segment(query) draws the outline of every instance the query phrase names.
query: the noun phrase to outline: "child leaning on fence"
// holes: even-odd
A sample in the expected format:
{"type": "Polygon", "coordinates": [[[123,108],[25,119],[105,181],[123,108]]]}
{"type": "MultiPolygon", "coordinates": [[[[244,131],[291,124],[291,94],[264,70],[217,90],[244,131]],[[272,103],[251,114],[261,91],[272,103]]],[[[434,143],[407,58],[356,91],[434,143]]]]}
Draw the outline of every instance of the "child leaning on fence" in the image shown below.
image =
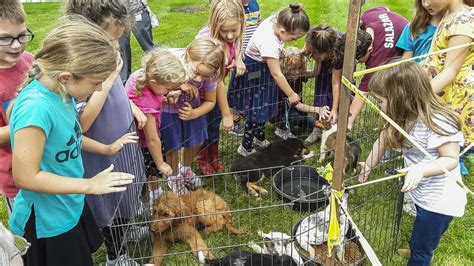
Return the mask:
{"type": "MultiPolygon", "coordinates": [[[[304,49],[306,53],[310,54],[315,61],[314,74],[317,76],[315,85],[313,106],[320,107],[329,106],[331,109],[328,119],[332,122],[336,122],[337,117],[340,89],[340,75],[336,75],[335,72],[340,73],[341,70],[334,67],[334,63],[336,43],[342,38],[342,34],[331,27],[324,24],[311,27],[306,36],[304,49]]],[[[314,125],[312,132],[305,140],[306,143],[313,143],[320,139],[322,132],[320,128],[314,125]]]]}
{"type": "MultiPolygon", "coordinates": [[[[244,22],[244,11],[240,1],[232,0],[216,0],[212,2],[208,25],[199,31],[197,38],[213,38],[220,41],[224,44],[226,55],[226,66],[225,76],[227,76],[228,72],[235,69],[237,76],[242,75],[245,71],[241,50],[243,33],[245,25],[244,22]]],[[[230,111],[224,84],[224,80],[219,80],[217,84],[216,106],[206,115],[208,126],[208,139],[203,142],[202,148],[197,157],[199,163],[199,167],[203,175],[208,175],[224,171],[224,166],[219,158],[219,148],[218,148],[220,125],[222,120],[222,128],[226,131],[231,130],[234,126],[232,115],[230,111]]]]}
{"type": "Polygon", "coordinates": [[[195,175],[191,168],[191,164],[199,151],[202,144],[208,138],[206,114],[214,108],[216,99],[216,92],[217,82],[223,79],[225,70],[225,50],[223,44],[215,39],[205,38],[198,38],[188,45],[187,49],[180,54],[183,58],[191,73],[191,78],[187,83],[181,86],[196,92],[183,94],[182,93],[175,104],[164,103],[162,108],[160,132],[163,140],[166,152],[166,162],[171,165],[173,171],[171,176],[168,179],[168,185],[173,191],[179,194],[184,194],[190,189],[194,189],[202,185],[201,179],[195,175]],[[181,166],[178,162],[178,153],[182,148],[182,155],[181,166]]]}
{"type": "Polygon", "coordinates": [[[24,81],[33,61],[33,56],[29,53],[25,51],[27,45],[34,37],[33,33],[26,27],[25,20],[26,15],[20,2],[18,1],[11,1],[3,4],[0,10],[0,31],[3,35],[0,38],[0,192],[6,201],[7,213],[10,217],[15,197],[19,189],[14,184],[12,174],[12,155],[10,143],[10,135],[7,116],[7,110],[9,110],[10,103],[14,101],[17,90],[24,81]]]}
{"type": "MultiPolygon", "coordinates": [[[[460,115],[461,123],[461,129],[466,140],[465,145],[467,146],[474,142],[474,120],[473,116],[474,108],[474,77],[473,73],[474,51],[474,44],[470,46],[439,54],[429,56],[424,63],[425,68],[432,79],[431,82],[433,89],[449,107],[460,115]]],[[[436,11],[446,9],[446,13],[441,21],[433,38],[430,53],[455,46],[473,42],[474,38],[474,9],[472,1],[468,2],[471,6],[464,4],[461,0],[444,1],[441,5],[435,6],[429,6],[429,8],[436,11]]],[[[461,159],[462,163],[467,156],[474,156],[474,150],[469,151],[461,159]]],[[[467,169],[463,168],[463,174],[467,174],[467,169]]]]}
{"type": "Polygon", "coordinates": [[[387,125],[374,145],[362,169],[358,180],[362,182],[366,181],[370,172],[377,164],[381,158],[386,148],[402,148],[405,168],[399,171],[406,172],[405,180],[402,191],[408,193],[416,206],[417,214],[410,241],[411,256],[408,265],[429,265],[435,249],[453,217],[462,217],[467,200],[465,191],[457,185],[455,181],[461,181],[461,176],[459,170],[459,153],[464,141],[460,128],[460,122],[457,114],[439,100],[433,91],[426,73],[421,66],[414,62],[406,62],[391,68],[377,72],[373,76],[369,84],[370,91],[380,104],[382,110],[428,152],[434,157],[439,164],[451,172],[447,175],[433,162],[427,159],[420,150],[413,146],[392,125],[387,125]]]}
{"type": "MultiPolygon", "coordinates": [[[[149,52],[143,57],[141,67],[130,76],[126,84],[125,88],[129,97],[147,117],[145,126],[139,130],[140,142],[143,149],[145,160],[147,177],[158,176],[158,171],[167,176],[172,175],[172,168],[163,159],[161,142],[159,128],[160,130],[162,106],[163,101],[173,100],[170,90],[178,90],[181,85],[187,81],[187,74],[185,66],[178,56],[167,50],[162,49],[149,52]]],[[[151,202],[161,194],[161,188],[155,186],[150,193],[149,197],[151,202]]]]}
{"type": "Polygon", "coordinates": [[[83,178],[84,171],[82,162],[81,149],[93,152],[110,155],[116,154],[125,144],[136,142],[136,138],[128,134],[109,145],[102,144],[82,135],[75,100],[84,100],[94,92],[101,89],[102,82],[116,69],[118,52],[109,35],[99,27],[87,21],[81,16],[65,18],[63,23],[48,34],[45,39],[42,47],[35,56],[35,63],[24,88],[20,92],[13,107],[10,123],[11,141],[13,149],[13,178],[20,190],[16,198],[9,226],[14,233],[25,237],[32,245],[25,258],[27,265],[41,265],[46,262],[50,265],[93,265],[91,253],[95,252],[103,242],[96,223],[84,199],[84,194],[103,194],[127,190],[123,186],[132,182],[133,175],[116,172],[112,174],[113,165],[89,179],[83,178]]]}
{"type": "Polygon", "coordinates": [[[245,130],[242,142],[237,151],[240,155],[246,156],[257,151],[253,148],[254,144],[260,147],[265,147],[269,145],[269,141],[265,139],[264,128],[265,123],[278,114],[279,107],[278,102],[278,87],[283,91],[292,105],[296,105],[300,100],[299,95],[293,91],[281,71],[280,66],[279,59],[281,51],[285,42],[293,41],[303,36],[309,30],[309,19],[305,12],[300,4],[295,3],[283,9],[276,15],[271,16],[261,23],[250,40],[245,52],[245,62],[247,70],[245,74],[230,81],[232,83],[232,91],[228,93],[229,104],[232,108],[246,113],[247,121],[246,120],[245,130]]]}

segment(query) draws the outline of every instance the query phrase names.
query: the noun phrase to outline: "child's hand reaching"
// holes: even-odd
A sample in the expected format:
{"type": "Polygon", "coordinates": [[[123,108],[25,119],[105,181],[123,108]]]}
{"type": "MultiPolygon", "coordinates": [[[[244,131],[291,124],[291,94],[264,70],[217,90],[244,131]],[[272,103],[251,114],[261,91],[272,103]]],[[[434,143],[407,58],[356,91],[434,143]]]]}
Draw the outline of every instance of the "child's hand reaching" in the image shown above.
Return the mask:
{"type": "Polygon", "coordinates": [[[293,106],[297,105],[300,101],[300,98],[298,94],[294,92],[288,97],[289,103],[293,106]]]}
{"type": "Polygon", "coordinates": [[[181,90],[174,90],[176,91],[171,91],[166,95],[166,99],[169,105],[170,104],[176,104],[179,98],[182,93],[181,90]]]}
{"type": "Polygon", "coordinates": [[[180,86],[181,91],[185,92],[186,93],[192,97],[194,99],[195,99],[199,97],[199,91],[197,87],[189,83],[185,83],[180,86]]]}
{"type": "Polygon", "coordinates": [[[328,106],[322,106],[324,107],[319,107],[319,113],[318,111],[320,119],[321,120],[325,120],[329,117],[330,113],[330,110],[328,106]]]}
{"type": "Polygon", "coordinates": [[[332,109],[330,113],[328,119],[331,123],[335,123],[337,122],[338,110],[336,109],[332,109]]]}
{"type": "Polygon", "coordinates": [[[368,179],[369,175],[371,171],[371,168],[364,162],[359,162],[360,167],[361,165],[361,170],[359,175],[358,177],[358,181],[362,183],[366,182],[368,179]]]}
{"type": "Polygon", "coordinates": [[[240,76],[244,74],[246,70],[246,67],[242,59],[243,58],[238,58],[235,65],[236,67],[236,76],[240,76]]]}
{"type": "Polygon", "coordinates": [[[113,155],[117,153],[122,149],[124,145],[133,143],[137,143],[137,141],[139,138],[136,134],[136,132],[131,132],[133,133],[128,133],[124,135],[108,146],[108,149],[107,154],[109,155],[113,155]]]}
{"type": "Polygon", "coordinates": [[[399,173],[406,173],[404,184],[401,190],[401,192],[407,192],[412,190],[416,188],[424,176],[424,171],[422,166],[418,164],[419,165],[414,165],[410,167],[398,170],[399,173]]]}
{"type": "Polygon", "coordinates": [[[180,119],[185,121],[195,119],[194,115],[193,114],[193,110],[194,110],[192,106],[187,102],[184,103],[185,106],[179,109],[178,112],[178,116],[180,119]]]}
{"type": "Polygon", "coordinates": [[[164,163],[157,165],[157,168],[163,175],[168,176],[172,175],[172,171],[173,172],[171,167],[166,162],[162,162],[164,163]]]}
{"type": "Polygon", "coordinates": [[[221,121],[222,127],[222,129],[227,132],[228,131],[232,130],[234,127],[234,123],[233,116],[231,114],[222,117],[222,123],[221,121]]]}
{"type": "Polygon", "coordinates": [[[88,194],[94,194],[98,195],[116,192],[123,192],[127,188],[122,186],[132,183],[135,177],[131,174],[119,172],[112,172],[114,165],[111,165],[110,167],[99,173],[92,178],[87,179],[89,184],[88,194]]]}

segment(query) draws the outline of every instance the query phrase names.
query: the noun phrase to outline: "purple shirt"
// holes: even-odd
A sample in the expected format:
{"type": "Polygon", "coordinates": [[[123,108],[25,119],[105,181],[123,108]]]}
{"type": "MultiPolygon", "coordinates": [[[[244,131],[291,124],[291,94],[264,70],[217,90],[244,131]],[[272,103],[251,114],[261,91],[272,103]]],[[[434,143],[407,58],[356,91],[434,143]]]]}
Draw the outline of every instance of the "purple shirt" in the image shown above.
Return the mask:
{"type": "MultiPolygon", "coordinates": [[[[361,29],[364,30],[370,28],[374,30],[374,39],[372,44],[373,50],[365,64],[367,68],[372,68],[386,63],[394,57],[401,56],[403,52],[403,50],[396,47],[396,44],[405,26],[408,22],[405,18],[393,12],[390,12],[388,8],[384,7],[378,7],[367,10],[361,17],[361,29]]],[[[371,74],[366,74],[363,78],[359,87],[360,90],[364,91],[368,91],[368,84],[370,80],[371,74]]]]}

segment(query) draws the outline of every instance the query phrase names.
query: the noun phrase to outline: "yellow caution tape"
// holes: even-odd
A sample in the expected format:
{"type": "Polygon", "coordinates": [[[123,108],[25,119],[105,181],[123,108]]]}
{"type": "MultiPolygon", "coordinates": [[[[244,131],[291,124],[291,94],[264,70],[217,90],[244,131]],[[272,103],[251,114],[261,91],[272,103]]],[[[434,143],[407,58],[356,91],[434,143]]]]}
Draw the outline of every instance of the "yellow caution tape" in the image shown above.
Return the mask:
{"type": "Polygon", "coordinates": [[[440,54],[450,52],[450,51],[466,47],[474,46],[474,42],[469,42],[471,43],[467,43],[451,47],[441,50],[427,54],[422,55],[406,59],[391,63],[372,68],[367,69],[356,72],[354,72],[353,77],[356,78],[362,76],[366,74],[372,73],[385,69],[398,65],[402,63],[410,61],[414,61],[418,59],[422,59],[428,57],[432,55],[440,54]]]}
{"type": "MultiPolygon", "coordinates": [[[[330,212],[330,216],[328,232],[328,238],[327,242],[328,248],[328,256],[331,256],[334,245],[338,244],[339,242],[340,229],[339,222],[337,214],[337,208],[338,206],[336,201],[336,197],[341,201],[342,196],[345,190],[339,191],[331,189],[330,212]]],[[[322,166],[317,168],[317,173],[326,180],[332,185],[333,173],[333,168],[329,162],[326,166],[322,166]]]]}

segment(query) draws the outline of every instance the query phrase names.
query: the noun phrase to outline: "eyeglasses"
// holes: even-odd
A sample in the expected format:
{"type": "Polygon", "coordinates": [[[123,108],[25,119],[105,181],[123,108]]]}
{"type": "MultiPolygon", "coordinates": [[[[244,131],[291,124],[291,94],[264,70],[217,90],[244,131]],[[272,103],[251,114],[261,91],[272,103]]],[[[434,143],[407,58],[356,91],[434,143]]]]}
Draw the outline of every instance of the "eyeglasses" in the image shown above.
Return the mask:
{"type": "Polygon", "coordinates": [[[24,256],[31,245],[25,238],[18,236],[15,235],[14,238],[14,243],[17,250],[19,250],[9,259],[12,259],[18,255],[23,256],[24,256]]]}
{"type": "Polygon", "coordinates": [[[16,37],[0,37],[0,46],[11,46],[16,39],[20,44],[25,44],[33,40],[34,38],[34,34],[28,29],[27,28],[27,33],[19,35],[16,37]]]}

